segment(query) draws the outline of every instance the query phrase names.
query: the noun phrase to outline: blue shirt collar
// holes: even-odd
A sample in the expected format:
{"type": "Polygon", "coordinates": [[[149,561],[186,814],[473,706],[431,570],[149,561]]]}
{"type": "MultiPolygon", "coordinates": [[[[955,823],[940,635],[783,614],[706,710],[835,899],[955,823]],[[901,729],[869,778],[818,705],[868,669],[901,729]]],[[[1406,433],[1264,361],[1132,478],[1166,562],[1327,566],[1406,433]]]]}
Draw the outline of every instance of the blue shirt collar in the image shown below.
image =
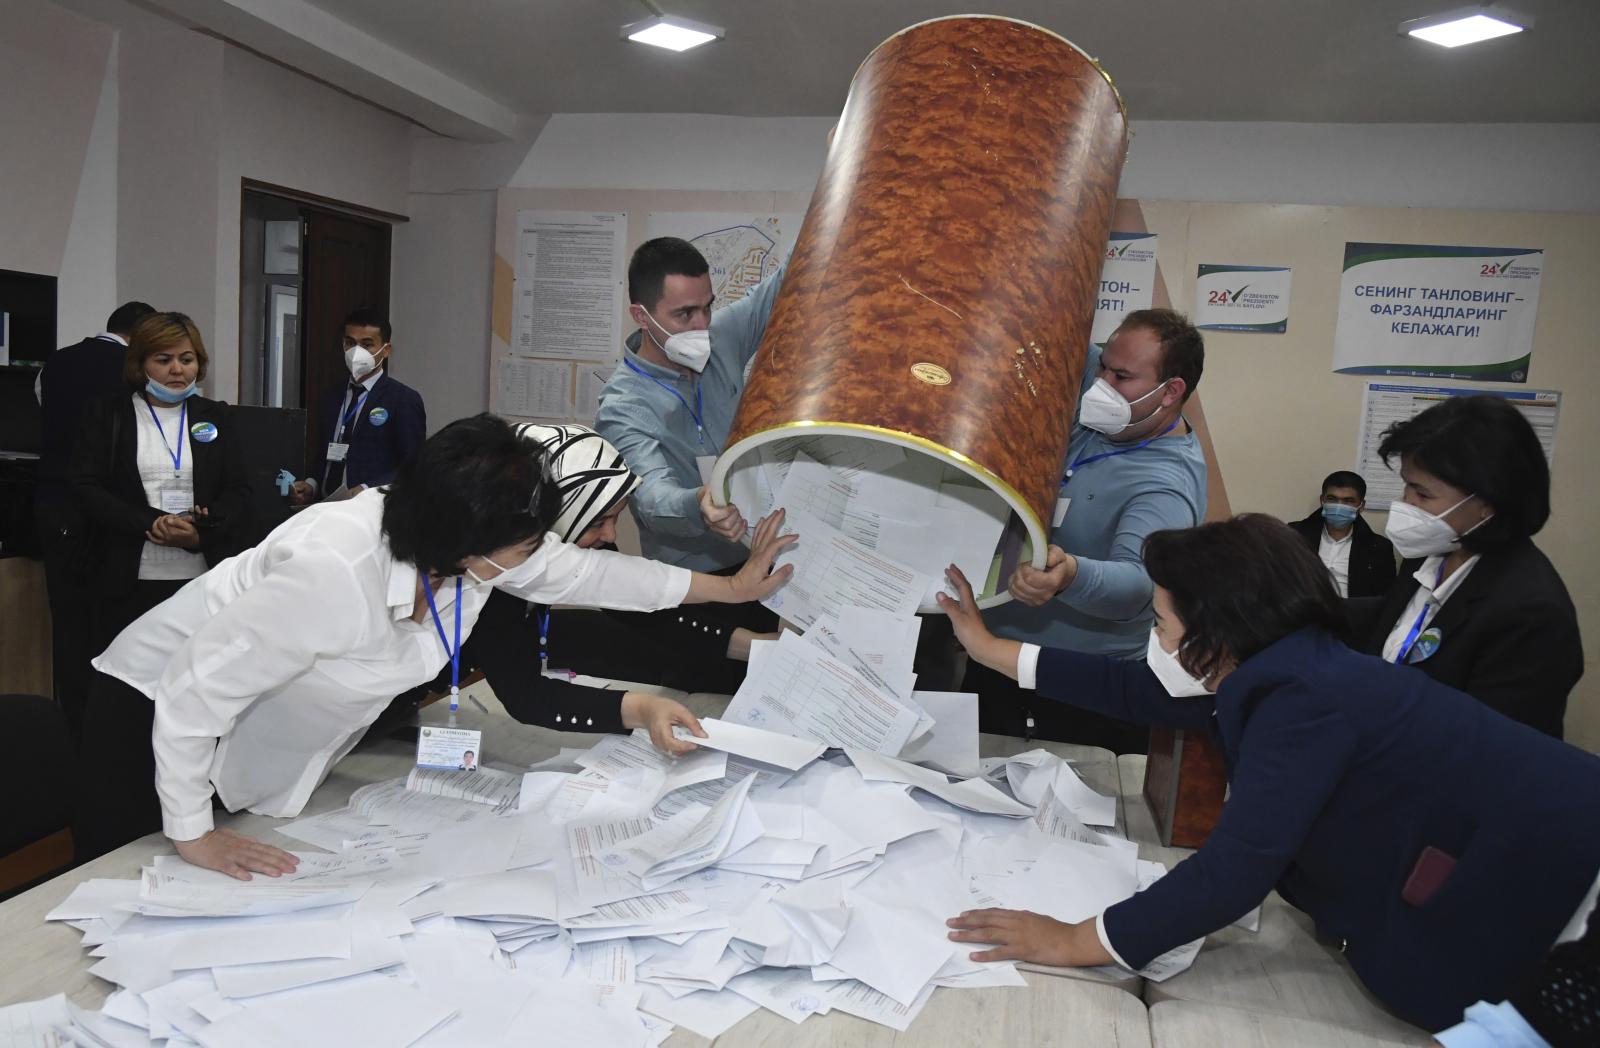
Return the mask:
{"type": "Polygon", "coordinates": [[[630,361],[647,374],[665,381],[691,383],[693,376],[687,376],[674,369],[651,362],[639,355],[638,350],[641,340],[641,332],[637,330],[625,339],[624,349],[625,359],[630,361]]]}

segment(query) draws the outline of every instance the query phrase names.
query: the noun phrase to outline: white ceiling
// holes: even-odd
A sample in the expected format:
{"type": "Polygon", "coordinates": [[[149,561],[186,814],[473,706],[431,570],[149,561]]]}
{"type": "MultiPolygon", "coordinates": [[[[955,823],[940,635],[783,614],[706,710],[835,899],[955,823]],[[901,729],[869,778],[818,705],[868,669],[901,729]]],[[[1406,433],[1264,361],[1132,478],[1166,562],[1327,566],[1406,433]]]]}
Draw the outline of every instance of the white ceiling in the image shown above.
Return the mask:
{"type": "MultiPolygon", "coordinates": [[[[709,113],[754,116],[832,115],[840,110],[857,64],[882,40],[910,23],[971,9],[938,0],[655,0],[666,12],[726,27],[726,39],[680,55],[623,41],[618,28],[650,14],[642,0],[133,0],[358,93],[384,78],[425,101],[463,115],[455,122],[421,106],[419,122],[447,133],[480,138],[507,138],[510,121],[555,113],[709,113]]],[[[1399,21],[1459,7],[1471,0],[992,0],[988,12],[1028,20],[1057,31],[1099,58],[1124,94],[1132,119],[1327,122],[1600,122],[1600,0],[1513,0],[1515,9],[1534,18],[1532,31],[1451,51],[1396,34],[1399,21]]],[[[411,115],[393,90],[375,100],[411,115]]]]}

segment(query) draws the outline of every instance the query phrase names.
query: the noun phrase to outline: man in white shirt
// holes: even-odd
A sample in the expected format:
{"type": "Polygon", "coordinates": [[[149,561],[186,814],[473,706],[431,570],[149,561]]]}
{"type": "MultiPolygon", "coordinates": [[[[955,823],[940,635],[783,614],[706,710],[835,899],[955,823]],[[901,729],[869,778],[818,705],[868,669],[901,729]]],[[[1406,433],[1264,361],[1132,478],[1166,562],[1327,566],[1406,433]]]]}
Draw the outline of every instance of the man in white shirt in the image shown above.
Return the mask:
{"type": "Polygon", "coordinates": [[[1366,480],[1359,474],[1345,469],[1327,475],[1324,481],[1317,511],[1306,518],[1289,523],[1327,567],[1336,590],[1341,597],[1374,597],[1386,593],[1395,579],[1395,552],[1389,540],[1373,530],[1360,515],[1365,508],[1366,480]]]}
{"type": "Polygon", "coordinates": [[[484,414],[451,424],[427,441],[390,488],[311,508],[274,531],[262,544],[217,566],[129,626],[94,663],[109,678],[91,694],[90,728],[115,724],[103,714],[123,716],[123,730],[95,731],[85,741],[84,761],[99,772],[80,806],[81,857],[107,850],[153,829],[151,776],[159,802],[159,823],[187,861],[247,880],[251,871],[275,874],[293,869],[292,855],[213,825],[212,792],[230,809],[293,817],[394,695],[436,676],[471,630],[492,588],[545,604],[576,603],[649,611],[685,603],[760,600],[786,581],[788,569],[768,574],[773,558],[792,538],[778,536],[779,516],[761,523],[747,568],[732,576],[710,576],[613,552],[581,549],[546,536],[559,505],[538,445],[520,440],[503,420],[484,414]],[[153,753],[136,742],[140,715],[148,732],[152,712],[138,697],[153,700],[153,753]]]}

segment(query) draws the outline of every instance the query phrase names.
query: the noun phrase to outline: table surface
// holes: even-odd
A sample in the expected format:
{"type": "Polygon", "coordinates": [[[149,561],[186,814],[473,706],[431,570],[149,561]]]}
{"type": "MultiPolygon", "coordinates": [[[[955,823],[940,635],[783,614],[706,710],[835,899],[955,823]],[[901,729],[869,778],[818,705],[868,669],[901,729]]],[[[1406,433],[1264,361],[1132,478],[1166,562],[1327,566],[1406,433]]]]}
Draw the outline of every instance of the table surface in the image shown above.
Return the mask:
{"type": "MultiPolygon", "coordinates": [[[[1052,974],[1026,973],[1029,988],[938,989],[906,1034],[840,1012],[814,1018],[799,1026],[761,1009],[717,1039],[727,1045],[876,1045],[941,1044],[1118,1045],[1135,1048],[1149,1044],[1149,1030],[1137,975],[1114,978],[1097,972],[1042,968],[1052,974]]],[[[43,918],[79,884],[91,878],[133,879],[156,855],[172,853],[169,841],[153,833],[0,904],[0,940],[8,945],[0,964],[0,1006],[64,993],[78,1005],[97,1009],[114,987],[87,972],[95,960],[80,943],[80,933],[61,922],[47,923],[43,918]]],[[[484,731],[484,762],[520,767],[555,755],[561,747],[588,747],[604,736],[559,732],[518,723],[507,716],[484,682],[465,690],[459,724],[484,731]],[[470,697],[481,699],[488,712],[477,711],[470,697]]],[[[338,764],[308,803],[301,817],[342,808],[352,792],[362,786],[399,777],[411,766],[415,750],[409,743],[385,738],[366,742],[338,764]]],[[[1006,756],[1041,747],[1073,761],[1079,774],[1102,794],[1120,793],[1115,756],[1103,749],[984,735],[979,742],[983,756],[1006,756]]],[[[285,847],[305,848],[305,844],[285,837],[275,829],[285,821],[247,813],[220,815],[217,823],[285,847]]],[[[717,715],[727,703],[727,696],[670,694],[681,699],[699,715],[717,715]]],[[[707,1045],[707,1040],[681,1028],[665,1043],[673,1048],[707,1045]]],[[[423,723],[439,723],[448,714],[438,703],[422,712],[423,723]]]]}
{"type": "MultiPolygon", "coordinates": [[[[760,1009],[716,1040],[727,1045],[857,1046],[933,1044],[1119,1045],[1123,1048],[1290,1044],[1344,1048],[1431,1043],[1428,1036],[1390,1014],[1366,992],[1334,946],[1317,940],[1308,918],[1273,894],[1264,905],[1259,933],[1233,927],[1212,934],[1191,969],[1162,983],[1147,983],[1138,976],[1024,965],[1028,988],[938,989],[906,1034],[838,1012],[797,1025],[760,1009]]],[[[76,1004],[97,1009],[113,987],[87,972],[93,962],[74,928],[43,920],[79,883],[92,878],[134,879],[155,855],[172,853],[166,838],[154,833],[0,904],[0,941],[8,946],[0,963],[0,1006],[65,992],[76,1004]]],[[[1193,852],[1160,845],[1153,818],[1141,795],[1145,757],[1074,745],[982,735],[979,749],[984,756],[1007,756],[1041,747],[1074,762],[1076,772],[1099,792],[1118,795],[1118,827],[1140,845],[1140,857],[1172,866],[1193,852]]],[[[562,747],[590,747],[600,735],[556,732],[519,723],[506,716],[484,682],[464,692],[482,701],[488,713],[463,703],[462,725],[484,730],[484,760],[519,767],[554,755],[562,747]]],[[[303,816],[341,808],[355,788],[404,775],[415,753],[410,744],[385,737],[368,742],[342,760],[309,801],[303,816]]],[[[219,817],[220,824],[283,846],[305,847],[275,830],[284,821],[245,813],[219,817]]],[[[670,694],[684,701],[698,716],[718,716],[728,701],[726,696],[670,694]]],[[[681,1028],[666,1043],[673,1048],[697,1048],[712,1042],[681,1028]]],[[[440,703],[422,712],[423,722],[440,723],[447,713],[440,703]]]]}

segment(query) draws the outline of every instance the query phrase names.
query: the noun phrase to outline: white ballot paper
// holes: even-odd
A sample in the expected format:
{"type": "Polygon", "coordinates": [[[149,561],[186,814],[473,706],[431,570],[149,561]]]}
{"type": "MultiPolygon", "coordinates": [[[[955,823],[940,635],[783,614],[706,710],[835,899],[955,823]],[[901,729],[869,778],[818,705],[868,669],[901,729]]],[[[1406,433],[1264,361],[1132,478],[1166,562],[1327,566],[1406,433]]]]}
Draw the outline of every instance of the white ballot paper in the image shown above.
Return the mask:
{"type": "Polygon", "coordinates": [[[911,701],[933,719],[934,725],[928,733],[915,736],[899,755],[901,760],[935,769],[962,778],[971,778],[982,774],[979,753],[979,717],[978,696],[970,693],[912,691],[911,701]]]}
{"type": "Polygon", "coordinates": [[[866,780],[905,783],[926,791],[958,807],[981,813],[1026,818],[1034,813],[1027,807],[1007,796],[983,779],[968,779],[953,783],[942,773],[869,751],[847,748],[845,753],[866,780]]]}
{"type": "Polygon", "coordinates": [[[646,891],[650,891],[709,866],[759,839],[764,832],[754,808],[745,802],[756,777],[750,774],[710,807],[692,805],[648,832],[626,840],[598,854],[599,861],[614,870],[622,870],[636,879],[646,891]]]}
{"type": "Polygon", "coordinates": [[[700,720],[701,727],[707,734],[706,738],[694,737],[687,729],[680,726],[674,728],[675,737],[693,742],[698,746],[727,753],[790,770],[798,770],[821,755],[827,749],[823,743],[773,732],[745,724],[708,717],[700,720]]]}
{"type": "Polygon", "coordinates": [[[933,578],[870,549],[812,515],[799,511],[788,511],[784,529],[800,538],[780,554],[775,565],[794,564],[794,573],[785,585],[761,603],[790,621],[809,628],[822,613],[840,615],[844,608],[861,607],[906,615],[914,614],[933,578]]]}
{"type": "MultiPolygon", "coordinates": [[[[631,735],[606,737],[575,760],[576,764],[608,778],[615,778],[631,771],[642,770],[652,777],[659,777],[660,785],[655,792],[655,799],[681,788],[722,778],[726,774],[727,756],[716,747],[695,751],[678,758],[655,749],[646,730],[637,728],[631,735]]],[[[703,741],[688,735],[683,736],[697,742],[703,741]]]]}
{"type": "Polygon", "coordinates": [[[748,674],[725,713],[725,719],[790,735],[812,739],[836,747],[856,747],[890,755],[899,754],[921,719],[921,713],[869,685],[861,676],[802,637],[786,632],[754,672],[748,674]]]}

